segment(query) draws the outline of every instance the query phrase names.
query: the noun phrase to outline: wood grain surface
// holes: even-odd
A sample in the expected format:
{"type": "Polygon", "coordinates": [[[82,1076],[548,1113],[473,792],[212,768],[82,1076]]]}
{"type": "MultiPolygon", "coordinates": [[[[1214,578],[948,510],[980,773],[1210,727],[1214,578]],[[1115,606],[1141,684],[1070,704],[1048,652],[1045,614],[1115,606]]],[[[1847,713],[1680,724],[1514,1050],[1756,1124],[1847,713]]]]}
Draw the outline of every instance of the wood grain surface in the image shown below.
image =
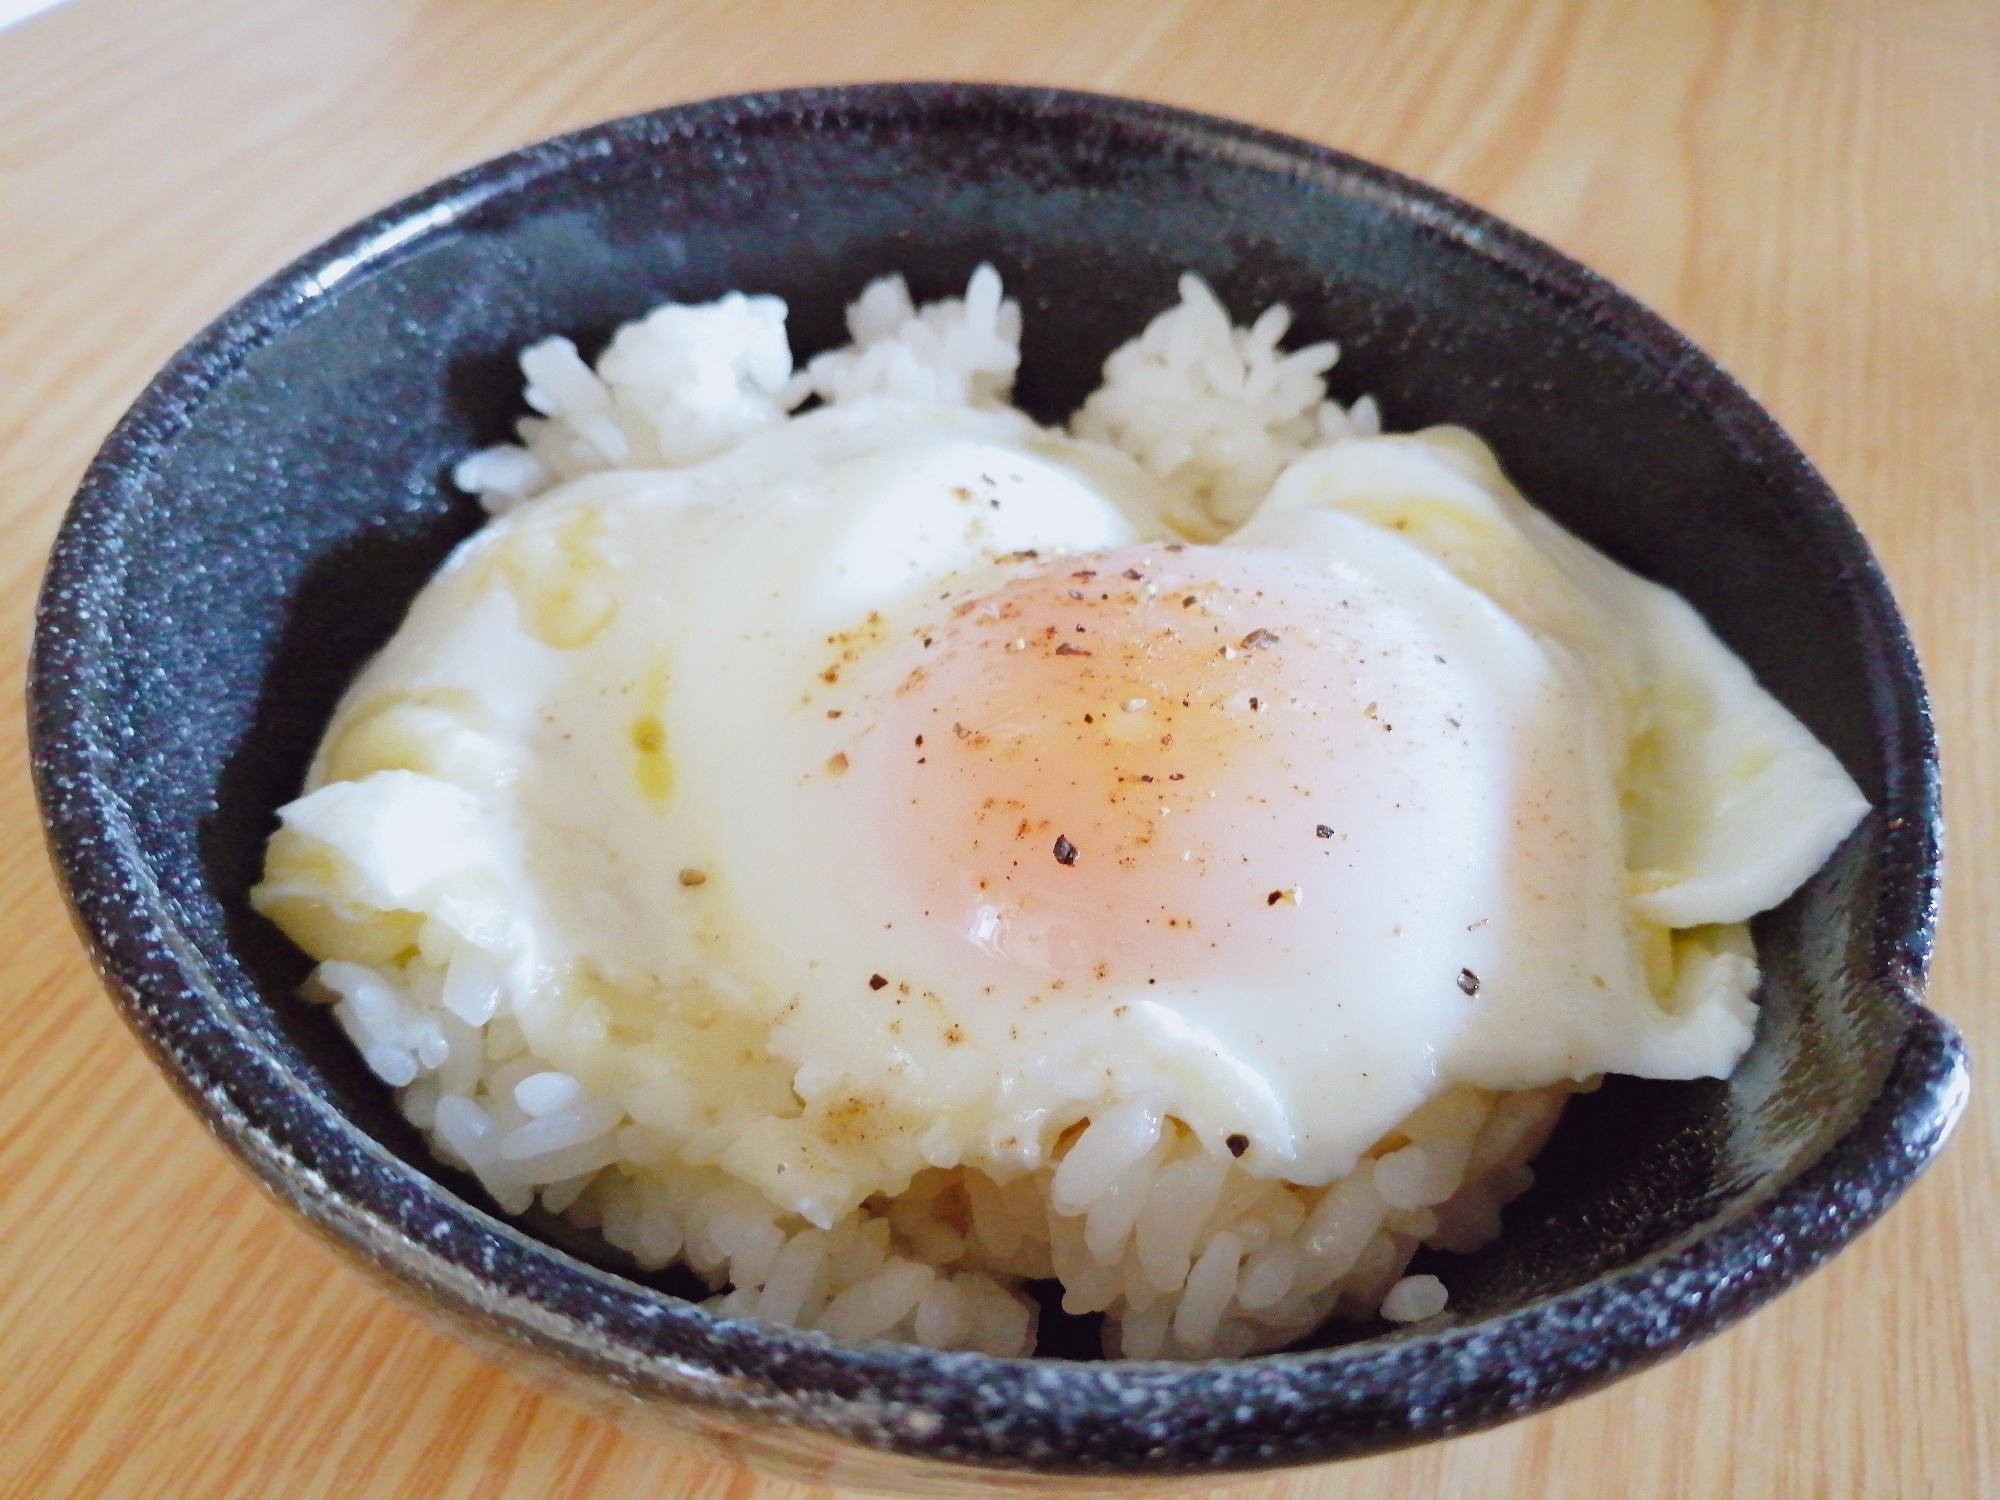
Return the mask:
{"type": "MultiPolygon", "coordinates": [[[[71,0],[0,35],[0,667],[15,705],[37,578],[58,517],[94,447],[155,368],[215,313],[287,259],[358,216],[448,171],[557,130],[679,100],[782,84],[921,77],[1043,82],[1110,90],[1238,117],[1357,152],[1444,186],[1543,236],[1639,295],[1714,353],[1770,406],[1843,495],[1885,562],[1926,658],[1946,750],[1951,871],[1932,998],[1988,1057],[2000,1026],[1983,978],[1998,966],[1996,568],[2000,560],[2000,5],[1904,3],[1190,3],[650,3],[646,0],[71,0]]],[[[0,1496],[49,1497],[705,1497],[758,1500],[821,1495],[630,1438],[529,1391],[439,1336],[352,1276],[254,1190],[171,1096],[102,998],[53,891],[29,793],[19,706],[7,708],[0,735],[0,1496]]],[[[1540,1418],[1422,1450],[1232,1487],[1231,1497],[1969,1497],[2000,1494],[2000,1262],[1995,1109],[1985,1092],[1935,1171],[1839,1261],[1744,1325],[1661,1368],[1540,1418]]]]}

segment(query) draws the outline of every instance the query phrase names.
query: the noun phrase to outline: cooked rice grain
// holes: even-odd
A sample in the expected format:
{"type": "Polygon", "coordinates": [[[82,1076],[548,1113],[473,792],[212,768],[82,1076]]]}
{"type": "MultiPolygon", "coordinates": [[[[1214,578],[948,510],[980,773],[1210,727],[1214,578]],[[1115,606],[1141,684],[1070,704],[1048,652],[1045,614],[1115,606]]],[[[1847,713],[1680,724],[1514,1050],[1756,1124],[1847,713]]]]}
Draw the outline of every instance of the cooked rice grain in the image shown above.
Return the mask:
{"type": "MultiPolygon", "coordinates": [[[[1002,1179],[972,1168],[926,1169],[895,1197],[875,1197],[829,1226],[807,1223],[714,1166],[687,1163],[618,1106],[530,1053],[492,954],[425,929],[428,980],[389,965],[323,962],[305,992],[326,1004],[441,1159],[470,1171],[509,1215],[540,1206],[601,1237],[645,1271],[682,1263],[708,1284],[716,1313],[812,1328],[847,1342],[883,1338],[1012,1357],[1035,1349],[1037,1309],[1025,1283],[1059,1277],[1066,1311],[1104,1313],[1106,1353],[1129,1358],[1201,1358],[1280,1348],[1334,1316],[1417,1321],[1443,1310],[1446,1290],[1435,1277],[1403,1275],[1419,1243],[1468,1252],[1498,1235],[1500,1208],[1533,1181],[1529,1168],[1572,1086],[1501,1095],[1455,1087],[1418,1109],[1338,1182],[1313,1188],[1255,1177],[1144,1099],[1110,1101],[1072,1128],[1040,1170],[1002,1179]]],[[[544,339],[520,357],[533,416],[518,423],[520,443],[482,451],[459,464],[455,480],[496,514],[573,477],[618,467],[683,467],[713,456],[814,398],[831,404],[882,395],[983,408],[1006,403],[1019,361],[1020,310],[983,265],[960,298],[916,307],[900,276],[873,282],[847,313],[852,343],[794,370],[778,299],[732,294],[704,307],[666,306],[620,330],[592,369],[567,338],[544,339]]],[[[1172,521],[1193,539],[1217,538],[1247,517],[1280,470],[1310,448],[1380,430],[1372,399],[1345,408],[1325,398],[1333,343],[1281,350],[1291,315],[1277,306],[1241,329],[1198,277],[1186,276],[1179,301],[1107,361],[1104,383],[1073,420],[1075,435],[1119,446],[1173,493],[1172,521]]]]}

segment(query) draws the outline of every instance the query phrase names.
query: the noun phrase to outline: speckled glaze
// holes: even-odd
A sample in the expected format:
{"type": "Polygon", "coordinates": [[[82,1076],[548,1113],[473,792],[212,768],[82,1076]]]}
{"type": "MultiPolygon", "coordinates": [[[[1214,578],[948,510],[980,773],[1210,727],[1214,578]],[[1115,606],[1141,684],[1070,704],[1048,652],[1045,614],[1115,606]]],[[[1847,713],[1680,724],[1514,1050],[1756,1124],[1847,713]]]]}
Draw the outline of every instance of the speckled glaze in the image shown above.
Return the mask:
{"type": "Polygon", "coordinates": [[[108,440],[68,514],[41,598],[31,688],[34,769],[57,867],[107,987],[160,1066],[238,1159],[335,1246],[459,1334],[622,1420],[679,1431],[784,1473],[910,1494],[1127,1492],[1378,1451],[1526,1415],[1645,1366],[1745,1315],[1853,1238],[1924,1169],[1963,1106],[1966,1061],[1954,1030],[1919,1004],[1936,903],[1939,830],[1934,740],[1918,667],[1881,575],[1846,513],[1775,423],[1711,361],[1626,296],[1541,244],[1457,201],[1368,164],[1286,138],[1150,105],[1050,91],[919,85],[781,92],[670,109],[573,134],[480,166],[374,216],[265,283],[173,359],[108,440]],[[492,1215],[475,1185],[434,1163],[325,1015],[291,997],[306,962],[246,909],[263,845],[344,682],[393,629],[411,593],[478,516],[446,480],[453,459],[506,433],[518,406],[517,348],[559,330],[594,352],[614,326],[667,296],[697,301],[736,287],[786,296],[801,355],[839,341],[841,307],[871,275],[901,268],[921,298],[957,289],[977,260],[993,259],[1027,314],[1020,400],[1042,420],[1058,419],[1094,384],[1103,356],[1169,302],[1180,270],[1200,270],[1240,317],[1282,298],[1298,312],[1295,338],[1339,337],[1338,396],[1374,392],[1397,429],[1455,420],[1485,433],[1528,494],[1621,561],[1678,589],[1848,766],[1877,808],[1823,872],[1757,929],[1767,973],[1757,1045],[1730,1081],[1674,1085],[1618,1079],[1574,1105],[1500,1242],[1472,1258],[1425,1254],[1453,1294],[1447,1313],[1416,1328],[1330,1328],[1304,1352],[1194,1366],[993,1359],[888,1346],[842,1350],[813,1334],[716,1320],[574,1239],[560,1247],[492,1215]]]}

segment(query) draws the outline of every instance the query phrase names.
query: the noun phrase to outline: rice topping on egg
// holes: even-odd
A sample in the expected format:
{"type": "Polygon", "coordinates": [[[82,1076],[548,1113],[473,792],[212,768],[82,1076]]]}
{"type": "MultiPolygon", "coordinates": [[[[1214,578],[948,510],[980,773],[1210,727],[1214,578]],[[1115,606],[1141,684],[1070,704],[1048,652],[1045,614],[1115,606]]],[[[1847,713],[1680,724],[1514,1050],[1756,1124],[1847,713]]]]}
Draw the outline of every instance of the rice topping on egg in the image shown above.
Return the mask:
{"type": "Polygon", "coordinates": [[[719,1313],[1005,1355],[1033,1352],[1042,1282],[1070,1313],[1103,1312],[1107,1354],[1190,1359],[1283,1347],[1332,1316],[1420,1320],[1447,1304],[1436,1277],[1404,1275],[1418,1246],[1469,1251],[1490,1240],[1568,1096],[1610,1070],[1657,1078],[1725,1077],[1751,1042],[1757,969],[1746,922],[1809,878],[1866,809],[1850,777],[1675,595],[1620,568],[1529,506],[1476,436],[1452,427],[1384,437],[1373,407],[1326,400],[1331,344],[1285,352],[1282,308],[1238,329],[1201,281],[1112,360],[1067,434],[1008,406],[1021,316],[983,266],[962,298],[915,308],[898,277],[874,283],[849,312],[853,343],[794,370],[775,297],[665,307],[621,331],[593,368],[561,338],[530,348],[524,444],[472,456],[457,475],[496,515],[448,560],[339,706],[298,800],[284,808],[253,903],[321,963],[310,982],[443,1160],[472,1171],[505,1211],[561,1213],[652,1270],[680,1261],[707,1282],[719,1313]]]}

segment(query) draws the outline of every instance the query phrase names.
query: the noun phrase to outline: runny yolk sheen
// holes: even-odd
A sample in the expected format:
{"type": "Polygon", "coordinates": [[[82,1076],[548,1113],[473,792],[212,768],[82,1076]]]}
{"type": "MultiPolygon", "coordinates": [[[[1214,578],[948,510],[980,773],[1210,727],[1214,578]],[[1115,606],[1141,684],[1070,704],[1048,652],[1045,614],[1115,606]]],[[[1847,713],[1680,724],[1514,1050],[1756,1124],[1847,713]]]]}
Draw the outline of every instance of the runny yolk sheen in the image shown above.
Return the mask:
{"type": "Polygon", "coordinates": [[[1395,748],[1419,729],[1395,717],[1420,717],[1426,733],[1456,739],[1454,680],[1420,624],[1323,560],[1276,549],[1150,545],[1060,560],[956,606],[877,707],[876,742],[867,755],[884,860],[928,918],[1015,971],[1114,984],[1187,982],[1225,971],[1240,977],[1313,968],[1369,845],[1395,836],[1395,822],[1416,817],[1425,791],[1395,748]]]}

